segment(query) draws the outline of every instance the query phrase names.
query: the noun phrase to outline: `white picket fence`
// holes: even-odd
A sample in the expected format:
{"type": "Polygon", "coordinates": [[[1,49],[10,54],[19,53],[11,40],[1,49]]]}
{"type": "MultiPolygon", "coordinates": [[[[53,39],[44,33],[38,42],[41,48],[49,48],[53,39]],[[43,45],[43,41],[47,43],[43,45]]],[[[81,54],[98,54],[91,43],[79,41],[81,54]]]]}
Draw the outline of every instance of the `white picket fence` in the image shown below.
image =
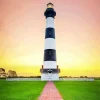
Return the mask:
{"type": "Polygon", "coordinates": [[[41,78],[6,78],[6,81],[41,81],[41,78]]]}
{"type": "MultiPolygon", "coordinates": [[[[59,78],[58,82],[59,81],[94,81],[94,78],[59,78]]],[[[6,78],[6,81],[41,81],[41,78],[6,78]]]]}
{"type": "Polygon", "coordinates": [[[58,80],[63,81],[94,81],[94,78],[61,78],[58,80]]]}

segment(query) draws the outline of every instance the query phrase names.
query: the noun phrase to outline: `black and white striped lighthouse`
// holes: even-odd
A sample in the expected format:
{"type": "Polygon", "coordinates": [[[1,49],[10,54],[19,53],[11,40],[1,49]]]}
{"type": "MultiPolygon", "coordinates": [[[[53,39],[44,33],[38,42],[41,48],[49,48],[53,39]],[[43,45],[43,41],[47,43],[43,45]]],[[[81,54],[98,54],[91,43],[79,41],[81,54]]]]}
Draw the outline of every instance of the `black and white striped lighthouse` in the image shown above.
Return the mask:
{"type": "Polygon", "coordinates": [[[44,13],[44,14],[46,18],[46,25],[45,36],[45,40],[44,55],[44,64],[42,65],[41,74],[41,80],[59,80],[59,75],[58,75],[60,71],[58,68],[56,60],[57,60],[56,57],[56,48],[55,35],[54,20],[54,19],[56,15],[56,13],[53,8],[53,4],[52,3],[48,3],[47,6],[47,8],[45,12],[44,13]]]}

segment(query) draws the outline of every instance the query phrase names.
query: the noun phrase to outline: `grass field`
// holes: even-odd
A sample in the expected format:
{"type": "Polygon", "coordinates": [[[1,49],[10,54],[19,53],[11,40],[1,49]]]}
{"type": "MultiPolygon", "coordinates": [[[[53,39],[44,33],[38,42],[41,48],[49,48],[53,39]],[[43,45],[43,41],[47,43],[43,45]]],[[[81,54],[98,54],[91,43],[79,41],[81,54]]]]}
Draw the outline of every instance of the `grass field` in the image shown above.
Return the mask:
{"type": "MultiPolygon", "coordinates": [[[[40,94],[41,93],[44,86],[45,86],[46,82],[41,81],[25,82],[20,82],[22,81],[16,82],[7,82],[4,80],[0,80],[0,100],[37,100],[37,98],[40,94]]],[[[73,81],[64,81],[54,82],[56,86],[60,92],[64,99],[65,100],[100,100],[100,80],[92,82],[81,82],[75,81],[77,82],[73,81]]]]}
{"type": "Polygon", "coordinates": [[[81,82],[75,81],[77,82],[73,81],[65,81],[59,82],[61,81],[57,82],[54,82],[56,86],[60,92],[63,97],[64,100],[100,100],[100,80],[92,82],[81,82]]]}
{"type": "Polygon", "coordinates": [[[40,82],[42,81],[38,82],[40,81],[36,82],[38,81],[30,82],[7,82],[4,80],[0,80],[0,100],[37,100],[37,98],[40,94],[46,82],[40,82]]]}

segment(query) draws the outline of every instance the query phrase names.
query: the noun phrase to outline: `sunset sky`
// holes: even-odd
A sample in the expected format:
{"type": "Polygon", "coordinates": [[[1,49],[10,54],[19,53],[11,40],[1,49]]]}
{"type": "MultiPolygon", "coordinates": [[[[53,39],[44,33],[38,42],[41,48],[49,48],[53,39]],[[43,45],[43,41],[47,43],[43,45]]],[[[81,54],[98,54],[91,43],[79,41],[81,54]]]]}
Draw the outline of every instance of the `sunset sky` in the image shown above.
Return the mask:
{"type": "Polygon", "coordinates": [[[55,26],[56,40],[57,62],[61,70],[61,71],[60,75],[75,76],[85,75],[90,76],[100,76],[100,0],[0,0],[0,68],[5,68],[6,72],[11,69],[16,71],[18,75],[40,75],[40,70],[41,66],[43,63],[44,47],[46,20],[44,14],[45,9],[46,11],[46,5],[48,2],[52,2],[54,4],[54,8],[57,14],[55,18],[55,26]]]}

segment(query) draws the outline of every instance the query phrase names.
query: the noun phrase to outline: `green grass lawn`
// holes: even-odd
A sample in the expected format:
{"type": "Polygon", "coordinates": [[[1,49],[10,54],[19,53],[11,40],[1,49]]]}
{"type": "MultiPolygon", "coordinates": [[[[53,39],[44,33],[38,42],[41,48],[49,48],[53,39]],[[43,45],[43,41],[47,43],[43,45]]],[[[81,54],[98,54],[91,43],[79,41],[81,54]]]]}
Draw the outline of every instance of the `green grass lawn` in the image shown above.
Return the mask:
{"type": "Polygon", "coordinates": [[[73,81],[64,81],[54,82],[56,86],[60,92],[63,97],[64,100],[100,100],[100,81],[98,80],[99,81],[89,82],[83,82],[75,81],[77,82],[73,81]]]}
{"type": "MultiPolygon", "coordinates": [[[[15,82],[17,81],[13,82],[15,81],[11,82],[8,82],[4,80],[0,80],[0,100],[37,100],[37,98],[40,94],[42,92],[44,85],[45,87],[46,82],[40,81],[22,82],[24,81],[20,82],[22,81],[15,82]]],[[[92,82],[87,82],[71,81],[62,81],[54,82],[56,86],[60,92],[63,97],[64,100],[100,100],[100,80],[92,82]]]]}
{"type": "Polygon", "coordinates": [[[40,94],[41,93],[44,86],[45,86],[46,82],[37,81],[25,82],[17,81],[19,82],[14,81],[16,82],[8,82],[4,80],[0,80],[0,100],[37,100],[37,98],[40,94]]]}

